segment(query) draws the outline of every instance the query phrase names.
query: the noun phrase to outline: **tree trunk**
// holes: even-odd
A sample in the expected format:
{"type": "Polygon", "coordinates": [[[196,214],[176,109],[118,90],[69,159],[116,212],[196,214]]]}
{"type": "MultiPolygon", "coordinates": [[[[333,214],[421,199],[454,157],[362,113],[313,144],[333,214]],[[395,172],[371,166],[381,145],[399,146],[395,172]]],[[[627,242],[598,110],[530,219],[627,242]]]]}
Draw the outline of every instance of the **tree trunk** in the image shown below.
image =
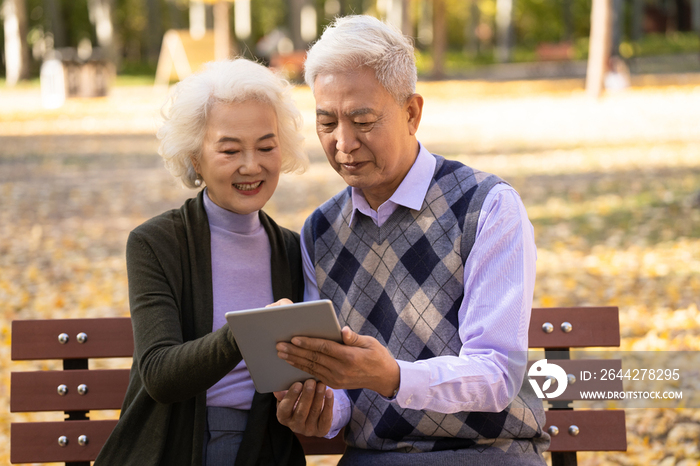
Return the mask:
{"type": "Polygon", "coordinates": [[[148,35],[148,59],[152,62],[157,62],[163,35],[161,6],[159,0],[147,0],[148,32],[147,37],[148,35]]]}
{"type": "Polygon", "coordinates": [[[497,36],[496,59],[500,62],[507,62],[511,60],[512,45],[512,29],[513,7],[513,0],[497,0],[496,24],[497,36]]]}
{"type": "Polygon", "coordinates": [[[445,77],[445,57],[447,45],[446,18],[446,9],[445,0],[433,0],[433,77],[439,79],[445,77]]]}
{"type": "Polygon", "coordinates": [[[229,16],[229,3],[225,1],[218,1],[214,6],[214,29],[215,51],[215,60],[222,60],[230,58],[231,52],[231,42],[229,16]]]}
{"type": "Polygon", "coordinates": [[[114,48],[114,29],[112,19],[113,0],[88,0],[88,7],[90,20],[95,27],[97,40],[98,45],[104,50],[109,61],[116,62],[116,54],[114,48]]]}
{"type": "Polygon", "coordinates": [[[44,8],[46,12],[48,25],[47,29],[52,32],[54,48],[59,48],[66,47],[67,45],[65,24],[63,18],[61,4],[59,0],[44,0],[44,8]]]}
{"type": "Polygon", "coordinates": [[[301,38],[301,11],[303,3],[303,0],[288,0],[289,13],[288,16],[288,23],[292,42],[295,50],[299,50],[303,49],[303,42],[301,38]]]}
{"type": "Polygon", "coordinates": [[[237,42],[236,45],[239,55],[250,54],[250,51],[247,42],[250,38],[252,30],[251,13],[251,4],[250,0],[237,0],[234,4],[234,29],[235,37],[237,42]]]}
{"type": "Polygon", "coordinates": [[[678,29],[678,10],[676,0],[665,0],[665,9],[667,21],[666,22],[666,33],[676,32],[678,29]]]}
{"type": "Polygon", "coordinates": [[[480,55],[480,41],[477,32],[477,27],[479,26],[480,18],[480,10],[478,4],[478,0],[471,0],[470,5],[470,12],[466,27],[465,36],[467,39],[467,43],[465,47],[465,52],[467,52],[470,57],[475,58],[480,55]]]}
{"type": "Polygon", "coordinates": [[[410,14],[410,0],[389,0],[389,9],[387,13],[387,21],[401,30],[404,35],[412,36],[412,24],[410,14]]]}
{"type": "Polygon", "coordinates": [[[27,39],[27,16],[25,0],[5,0],[2,4],[2,10],[4,21],[4,31],[6,74],[6,85],[9,87],[15,86],[20,79],[28,79],[30,71],[29,66],[30,54],[27,39]]]}
{"type": "Polygon", "coordinates": [[[568,41],[572,41],[573,37],[574,28],[574,24],[572,10],[572,0],[563,0],[562,5],[562,11],[565,31],[564,32],[564,40],[568,41]]]}
{"type": "Polygon", "coordinates": [[[433,29],[433,20],[434,12],[431,0],[420,0],[420,13],[418,19],[417,41],[424,46],[432,46],[434,34],[433,29]]]}
{"type": "Polygon", "coordinates": [[[611,55],[619,55],[619,48],[623,38],[624,32],[624,0],[613,0],[612,27],[611,55]]]}
{"type": "Polygon", "coordinates": [[[591,21],[591,28],[589,46],[589,56],[587,65],[586,86],[586,90],[589,95],[596,98],[602,94],[605,74],[607,72],[610,56],[612,33],[612,0],[593,0],[592,4],[591,21]]]}
{"type": "Polygon", "coordinates": [[[632,41],[638,41],[642,38],[643,34],[644,8],[644,0],[632,0],[632,6],[633,10],[632,15],[632,41]]]}
{"type": "Polygon", "coordinates": [[[183,28],[183,21],[182,14],[174,1],[168,1],[167,4],[166,16],[167,20],[167,29],[179,29],[183,28]]]}
{"type": "Polygon", "coordinates": [[[691,8],[692,8],[692,25],[693,29],[696,33],[700,34],[700,0],[693,0],[691,8]]]}
{"type": "Polygon", "coordinates": [[[206,9],[204,3],[200,1],[191,0],[190,4],[189,13],[189,29],[191,37],[195,40],[201,39],[206,34],[206,9]]]}

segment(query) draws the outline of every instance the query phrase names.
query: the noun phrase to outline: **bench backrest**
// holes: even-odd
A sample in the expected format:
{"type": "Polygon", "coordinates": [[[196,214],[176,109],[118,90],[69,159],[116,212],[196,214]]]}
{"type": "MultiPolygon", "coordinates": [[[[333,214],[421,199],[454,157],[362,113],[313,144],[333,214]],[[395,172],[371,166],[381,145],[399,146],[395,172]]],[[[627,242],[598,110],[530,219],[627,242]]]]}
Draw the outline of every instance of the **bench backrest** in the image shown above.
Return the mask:
{"type": "MultiPolygon", "coordinates": [[[[119,409],[128,383],[129,369],[88,370],[88,359],[100,358],[131,357],[133,352],[133,336],[130,318],[98,318],[92,319],[40,320],[12,321],[12,360],[63,360],[63,370],[11,373],[11,412],[63,411],[67,414],[67,421],[11,423],[11,463],[65,462],[76,465],[94,460],[117,420],[88,420],[88,411],[119,409]]],[[[573,347],[617,347],[620,342],[618,309],[614,307],[583,307],[579,308],[533,308],[529,336],[529,347],[544,348],[546,357],[560,357],[573,347]]],[[[575,411],[568,406],[559,404],[547,412],[546,431],[556,427],[559,433],[552,436],[551,452],[626,450],[625,416],[622,410],[597,410],[575,411]],[[576,436],[568,433],[576,425],[576,436]]],[[[344,444],[341,435],[331,440],[300,437],[307,454],[335,454],[344,452],[344,444]]],[[[569,374],[579,374],[581,370],[596,370],[598,361],[563,360],[556,361],[569,374]]],[[[576,381],[558,400],[577,400],[576,381]]]]}

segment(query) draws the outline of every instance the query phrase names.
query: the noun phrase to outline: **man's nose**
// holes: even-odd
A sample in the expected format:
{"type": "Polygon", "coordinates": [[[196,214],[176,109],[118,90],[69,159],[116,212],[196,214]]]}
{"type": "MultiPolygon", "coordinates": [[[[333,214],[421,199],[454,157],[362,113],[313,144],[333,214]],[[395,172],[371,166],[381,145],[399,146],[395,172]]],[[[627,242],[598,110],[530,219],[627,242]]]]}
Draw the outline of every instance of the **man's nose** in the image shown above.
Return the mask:
{"type": "Polygon", "coordinates": [[[336,150],[348,154],[359,148],[361,144],[359,140],[356,136],[355,130],[352,124],[346,124],[340,123],[336,128],[336,150]]]}

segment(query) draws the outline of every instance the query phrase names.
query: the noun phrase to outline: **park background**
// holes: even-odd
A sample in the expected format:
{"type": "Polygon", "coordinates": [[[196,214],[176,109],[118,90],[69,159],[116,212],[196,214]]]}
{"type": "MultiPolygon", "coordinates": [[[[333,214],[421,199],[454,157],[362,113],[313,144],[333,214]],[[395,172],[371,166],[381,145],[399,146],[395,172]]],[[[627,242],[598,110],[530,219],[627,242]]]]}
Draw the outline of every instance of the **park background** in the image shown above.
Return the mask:
{"type": "MultiPolygon", "coordinates": [[[[503,177],[519,191],[534,227],[538,253],[534,306],[619,305],[623,350],[700,350],[700,41],[698,0],[606,0],[609,16],[606,54],[623,62],[622,72],[595,93],[585,90],[592,7],[591,0],[445,0],[309,1],[251,0],[247,37],[242,37],[235,4],[227,10],[230,53],[241,53],[268,63],[292,63],[285,70],[297,84],[293,95],[304,116],[305,147],[311,163],[304,175],[284,175],[266,210],[280,223],[297,231],[313,209],[345,186],[328,165],[314,131],[314,101],[309,89],[299,82],[294,59],[337,13],[366,12],[388,20],[401,5],[409,33],[415,38],[420,77],[418,90],[427,100],[418,137],[431,151],[503,177]]],[[[153,86],[166,31],[176,29],[184,39],[191,29],[192,4],[178,0],[3,0],[2,59],[7,66],[10,8],[17,14],[24,65],[0,78],[0,443],[0,464],[9,464],[9,422],[48,416],[9,414],[9,371],[38,367],[10,362],[10,324],[13,319],[128,316],[124,247],[129,231],[152,216],[178,206],[195,192],[181,188],[162,166],[155,135],[168,86],[153,86]],[[113,75],[102,97],[68,97],[62,105],[47,109],[39,76],[41,64],[48,59],[112,65],[113,75]],[[104,15],[107,10],[112,32],[105,43],[104,15]]],[[[639,465],[688,466],[700,463],[700,412],[696,409],[627,409],[628,451],[623,453],[578,453],[581,465],[639,465]]],[[[200,4],[199,26],[210,31],[215,23],[214,5],[200,4]]],[[[334,465],[338,457],[316,457],[311,464],[334,465]]],[[[55,368],[50,362],[37,368],[55,368]]]]}

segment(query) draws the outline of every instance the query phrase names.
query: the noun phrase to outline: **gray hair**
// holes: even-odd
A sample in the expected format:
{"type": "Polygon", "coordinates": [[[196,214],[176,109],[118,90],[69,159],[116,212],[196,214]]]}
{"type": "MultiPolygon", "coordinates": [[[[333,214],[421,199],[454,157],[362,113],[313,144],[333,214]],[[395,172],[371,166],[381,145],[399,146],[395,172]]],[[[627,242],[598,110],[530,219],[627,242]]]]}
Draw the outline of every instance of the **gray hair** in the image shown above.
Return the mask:
{"type": "Polygon", "coordinates": [[[203,140],[206,132],[207,115],[216,102],[237,103],[253,100],[264,102],[272,106],[277,116],[279,138],[283,172],[304,171],[309,161],[302,147],[303,137],[301,133],[303,120],[291,97],[291,85],[264,66],[242,58],[207,63],[203,71],[189,76],[179,83],[164,105],[162,111],[164,122],[156,134],[160,142],[158,152],[164,161],[166,167],[174,177],[179,178],[185,187],[194,188],[197,175],[192,164],[192,158],[197,160],[201,157],[203,140]]]}
{"type": "Polygon", "coordinates": [[[355,15],[337,18],[326,29],[321,37],[308,52],[305,64],[305,80],[313,92],[315,78],[320,74],[341,73],[365,66],[374,70],[377,80],[392,96],[401,105],[415,92],[417,73],[412,39],[402,34],[398,29],[371,16],[355,15]]]}

